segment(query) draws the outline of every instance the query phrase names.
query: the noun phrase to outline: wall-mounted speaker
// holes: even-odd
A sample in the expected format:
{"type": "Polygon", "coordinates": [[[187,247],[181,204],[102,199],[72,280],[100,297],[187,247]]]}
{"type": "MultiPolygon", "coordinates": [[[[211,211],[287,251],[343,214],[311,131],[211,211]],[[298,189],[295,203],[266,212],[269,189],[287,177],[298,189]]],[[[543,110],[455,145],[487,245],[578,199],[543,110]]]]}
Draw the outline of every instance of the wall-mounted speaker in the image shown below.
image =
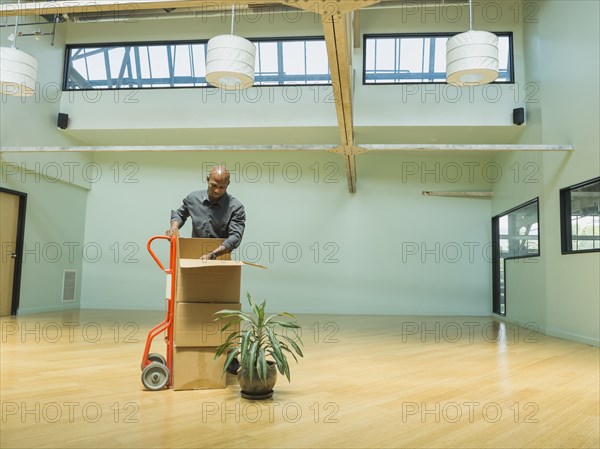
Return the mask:
{"type": "Polygon", "coordinates": [[[57,127],[60,129],[66,129],[68,125],[68,114],[62,113],[58,113],[57,123],[57,127]]]}
{"type": "Polygon", "coordinates": [[[525,121],[525,112],[523,107],[519,108],[513,109],[513,123],[516,125],[522,125],[525,121]]]}

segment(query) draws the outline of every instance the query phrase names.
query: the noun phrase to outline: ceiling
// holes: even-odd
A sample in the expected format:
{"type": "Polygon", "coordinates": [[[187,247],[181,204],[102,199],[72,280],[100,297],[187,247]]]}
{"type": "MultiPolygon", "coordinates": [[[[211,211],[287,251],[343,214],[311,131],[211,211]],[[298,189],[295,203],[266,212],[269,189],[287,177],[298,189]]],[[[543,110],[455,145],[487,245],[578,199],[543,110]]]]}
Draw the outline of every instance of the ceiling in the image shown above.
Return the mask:
{"type": "MultiPolygon", "coordinates": [[[[331,144],[336,152],[344,158],[349,191],[356,192],[356,176],[355,155],[367,151],[356,142],[374,144],[393,144],[398,142],[444,144],[508,143],[517,140],[523,127],[507,126],[498,127],[440,126],[415,127],[355,126],[353,104],[353,70],[351,58],[353,47],[360,46],[360,40],[355,40],[355,36],[360,36],[360,9],[412,7],[430,5],[431,0],[263,0],[259,2],[235,0],[236,7],[259,11],[269,8],[288,9],[297,8],[313,12],[320,12],[331,74],[337,126],[311,127],[310,132],[298,127],[267,128],[244,133],[244,141],[239,143],[248,145],[273,143],[273,136],[285,145],[320,144],[331,144]],[[265,130],[269,130],[270,142],[264,142],[265,130]],[[486,135],[485,142],[481,142],[481,135],[486,135]]],[[[222,14],[224,9],[230,7],[233,0],[216,2],[209,0],[94,0],[94,16],[89,15],[89,7],[86,2],[76,3],[71,1],[27,2],[18,4],[5,4],[0,7],[0,16],[29,15],[40,14],[49,21],[74,22],[113,20],[115,9],[135,8],[135,18],[155,18],[196,17],[200,15],[222,14]]],[[[223,129],[151,130],[88,130],[66,129],[65,133],[88,145],[100,140],[105,145],[143,145],[149,141],[156,145],[186,145],[192,142],[218,142],[227,131],[223,129]]],[[[466,0],[437,0],[434,4],[467,4],[466,0]]]]}

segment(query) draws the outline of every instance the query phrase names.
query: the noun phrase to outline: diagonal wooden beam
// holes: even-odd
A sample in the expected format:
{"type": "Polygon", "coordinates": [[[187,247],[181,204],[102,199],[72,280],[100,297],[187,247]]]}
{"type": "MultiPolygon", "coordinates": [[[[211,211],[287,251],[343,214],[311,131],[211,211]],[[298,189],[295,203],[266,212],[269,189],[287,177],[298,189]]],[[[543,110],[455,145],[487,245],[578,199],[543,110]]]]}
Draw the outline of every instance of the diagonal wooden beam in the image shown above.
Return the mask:
{"type": "Polygon", "coordinates": [[[347,146],[352,145],[353,141],[352,117],[351,78],[351,53],[349,49],[350,40],[348,38],[348,21],[345,14],[341,19],[336,20],[333,16],[323,21],[323,25],[331,76],[339,128],[341,145],[347,146]]]}
{"type": "MultiPolygon", "coordinates": [[[[351,37],[351,23],[350,14],[345,14],[340,17],[336,16],[323,17],[323,26],[329,63],[341,144],[343,148],[353,146],[352,96],[351,47],[353,41],[351,37]]],[[[354,154],[344,154],[349,190],[352,194],[356,192],[356,175],[354,154]]]]}
{"type": "Polygon", "coordinates": [[[358,50],[361,46],[360,23],[360,10],[356,10],[358,11],[354,11],[353,18],[352,27],[353,25],[353,48],[358,50]]]}
{"type": "Polygon", "coordinates": [[[348,184],[349,193],[356,193],[356,174],[355,157],[352,153],[352,155],[344,155],[345,170],[347,178],[348,184]]]}

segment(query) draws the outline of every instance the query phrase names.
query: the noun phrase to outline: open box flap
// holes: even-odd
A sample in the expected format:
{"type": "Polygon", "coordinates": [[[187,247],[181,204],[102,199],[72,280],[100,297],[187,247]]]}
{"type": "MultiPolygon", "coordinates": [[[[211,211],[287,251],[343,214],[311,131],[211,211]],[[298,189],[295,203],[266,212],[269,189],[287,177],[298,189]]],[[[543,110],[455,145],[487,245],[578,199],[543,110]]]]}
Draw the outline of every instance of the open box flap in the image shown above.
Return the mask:
{"type": "Polygon", "coordinates": [[[211,260],[189,259],[179,259],[179,265],[181,269],[190,268],[217,267],[232,266],[238,266],[249,265],[257,267],[266,269],[267,267],[257,264],[242,261],[226,260],[211,260]]]}

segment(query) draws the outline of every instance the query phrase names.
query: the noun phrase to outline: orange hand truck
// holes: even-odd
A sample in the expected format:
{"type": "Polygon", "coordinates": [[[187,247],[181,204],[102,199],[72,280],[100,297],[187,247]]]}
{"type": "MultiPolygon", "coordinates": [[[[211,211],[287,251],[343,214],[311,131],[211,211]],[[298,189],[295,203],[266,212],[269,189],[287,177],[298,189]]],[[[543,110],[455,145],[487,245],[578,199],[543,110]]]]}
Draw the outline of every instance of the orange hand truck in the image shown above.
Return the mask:
{"type": "Polygon", "coordinates": [[[150,330],[146,342],[143,356],[141,364],[142,373],[141,378],[143,384],[148,390],[156,391],[172,385],[173,345],[173,332],[174,310],[176,279],[176,257],[177,235],[169,236],[156,235],[148,240],[147,247],[148,251],[158,265],[170,278],[170,293],[167,299],[168,303],[165,320],[150,330]],[[169,268],[165,269],[163,265],[154,252],[151,247],[152,242],[158,239],[168,240],[170,244],[169,264],[169,268]],[[153,339],[165,330],[166,354],[166,358],[157,353],[149,353],[151,345],[153,339]]]}

